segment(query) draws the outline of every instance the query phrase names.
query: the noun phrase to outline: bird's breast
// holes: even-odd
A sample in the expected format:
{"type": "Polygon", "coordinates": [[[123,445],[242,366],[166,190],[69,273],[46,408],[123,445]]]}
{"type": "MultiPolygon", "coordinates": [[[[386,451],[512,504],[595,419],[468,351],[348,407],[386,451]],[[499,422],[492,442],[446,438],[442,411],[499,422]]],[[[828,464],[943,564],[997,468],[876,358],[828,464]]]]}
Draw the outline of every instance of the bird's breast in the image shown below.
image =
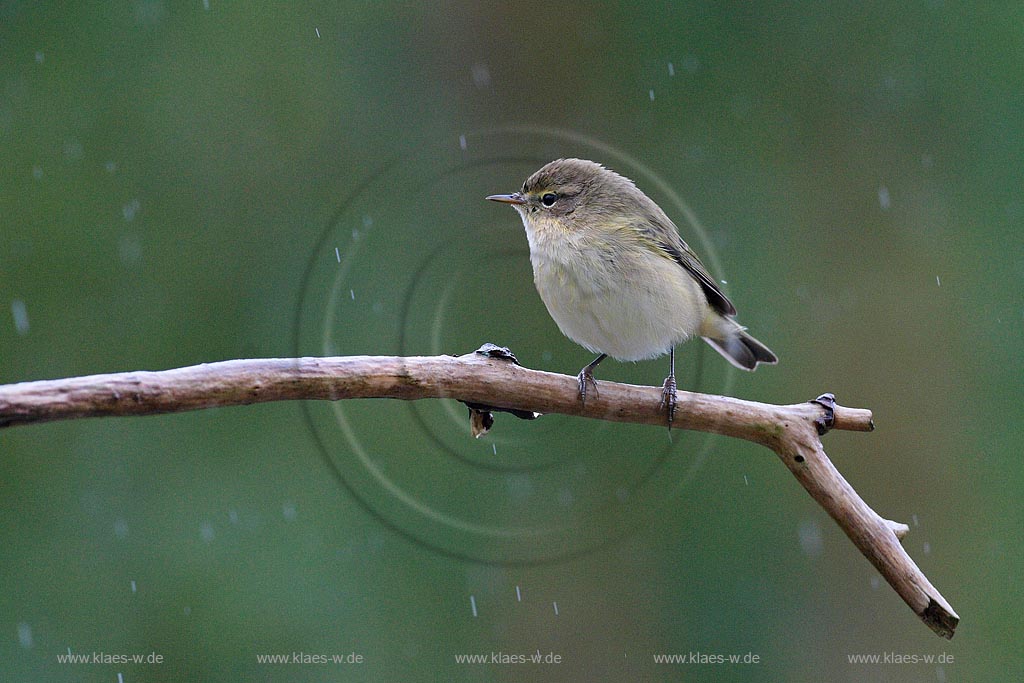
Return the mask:
{"type": "Polygon", "coordinates": [[[611,236],[585,237],[578,234],[527,229],[536,287],[550,314],[564,335],[592,351],[607,354],[621,360],[637,360],[661,355],[697,331],[708,307],[697,283],[678,264],[643,247],[611,236]]]}

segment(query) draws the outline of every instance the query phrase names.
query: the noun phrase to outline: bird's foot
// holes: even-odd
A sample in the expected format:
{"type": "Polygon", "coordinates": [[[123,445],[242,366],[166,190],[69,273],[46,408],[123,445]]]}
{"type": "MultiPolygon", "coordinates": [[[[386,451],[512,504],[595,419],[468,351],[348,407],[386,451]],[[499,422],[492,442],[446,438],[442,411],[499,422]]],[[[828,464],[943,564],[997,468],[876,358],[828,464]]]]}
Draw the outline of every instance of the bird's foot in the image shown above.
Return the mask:
{"type": "Polygon", "coordinates": [[[586,401],[588,388],[588,384],[592,387],[594,396],[598,396],[599,394],[596,380],[593,376],[591,367],[586,365],[580,372],[577,377],[578,381],[578,391],[581,404],[584,408],[586,401]]]}
{"type": "Polygon", "coordinates": [[[668,429],[671,430],[677,405],[676,392],[677,385],[674,375],[669,375],[665,380],[663,386],[662,399],[660,405],[660,409],[667,412],[668,429]]]}

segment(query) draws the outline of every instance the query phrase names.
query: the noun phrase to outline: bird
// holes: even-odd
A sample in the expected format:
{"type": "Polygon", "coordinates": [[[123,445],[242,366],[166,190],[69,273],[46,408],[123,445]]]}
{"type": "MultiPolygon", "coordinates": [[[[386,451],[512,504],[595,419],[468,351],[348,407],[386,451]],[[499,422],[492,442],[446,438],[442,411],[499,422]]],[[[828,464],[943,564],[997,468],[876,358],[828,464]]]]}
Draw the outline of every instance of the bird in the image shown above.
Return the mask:
{"type": "Polygon", "coordinates": [[[598,356],[578,373],[578,399],[585,408],[589,385],[598,394],[594,369],[609,356],[620,361],[638,361],[669,355],[669,374],[663,383],[660,410],[666,411],[670,430],[676,412],[675,346],[698,335],[736,368],[752,371],[760,364],[776,364],[779,357],[735,320],[736,308],[682,237],[669,216],[630,179],[594,161],[563,157],[546,164],[527,178],[517,193],[488,195],[485,199],[511,205],[520,215],[527,236],[535,286],[551,317],[564,335],[598,356]]]}

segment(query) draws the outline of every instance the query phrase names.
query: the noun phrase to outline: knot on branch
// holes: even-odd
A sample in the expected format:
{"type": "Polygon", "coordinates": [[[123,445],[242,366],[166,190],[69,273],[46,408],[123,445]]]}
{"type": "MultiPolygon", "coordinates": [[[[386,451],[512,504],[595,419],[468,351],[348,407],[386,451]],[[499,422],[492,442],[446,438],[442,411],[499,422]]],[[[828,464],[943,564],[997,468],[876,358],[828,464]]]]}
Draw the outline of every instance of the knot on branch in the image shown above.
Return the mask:
{"type": "MultiPolygon", "coordinates": [[[[493,412],[507,412],[521,419],[530,420],[536,419],[542,414],[531,411],[496,407],[483,404],[459,400],[469,409],[471,431],[473,438],[479,438],[487,434],[492,427],[494,422],[493,412]]],[[[517,366],[521,365],[516,357],[509,348],[499,346],[489,342],[479,347],[474,353],[489,358],[511,362],[517,366]]]]}
{"type": "Polygon", "coordinates": [[[487,358],[510,361],[516,365],[521,365],[516,357],[509,348],[499,346],[493,343],[487,342],[480,346],[474,353],[481,355],[487,358]]]}
{"type": "Polygon", "coordinates": [[[823,436],[835,426],[835,409],[836,403],[834,394],[830,393],[825,393],[808,402],[822,406],[825,409],[825,413],[814,420],[815,427],[819,436],[823,436]]]}

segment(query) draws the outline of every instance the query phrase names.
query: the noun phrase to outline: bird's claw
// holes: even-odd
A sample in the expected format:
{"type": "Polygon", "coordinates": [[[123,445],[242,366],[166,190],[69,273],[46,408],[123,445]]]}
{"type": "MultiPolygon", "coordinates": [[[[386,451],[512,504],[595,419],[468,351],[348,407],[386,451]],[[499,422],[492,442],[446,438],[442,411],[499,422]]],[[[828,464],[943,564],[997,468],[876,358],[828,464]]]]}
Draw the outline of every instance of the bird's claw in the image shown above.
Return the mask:
{"type": "Polygon", "coordinates": [[[677,387],[675,377],[671,375],[665,379],[663,386],[662,398],[659,409],[667,412],[668,428],[671,429],[677,404],[676,391],[677,387]]]}
{"type": "Polygon", "coordinates": [[[585,407],[588,383],[593,387],[593,392],[595,396],[599,395],[597,383],[591,372],[586,367],[577,375],[578,383],[578,390],[581,406],[585,407]]]}

